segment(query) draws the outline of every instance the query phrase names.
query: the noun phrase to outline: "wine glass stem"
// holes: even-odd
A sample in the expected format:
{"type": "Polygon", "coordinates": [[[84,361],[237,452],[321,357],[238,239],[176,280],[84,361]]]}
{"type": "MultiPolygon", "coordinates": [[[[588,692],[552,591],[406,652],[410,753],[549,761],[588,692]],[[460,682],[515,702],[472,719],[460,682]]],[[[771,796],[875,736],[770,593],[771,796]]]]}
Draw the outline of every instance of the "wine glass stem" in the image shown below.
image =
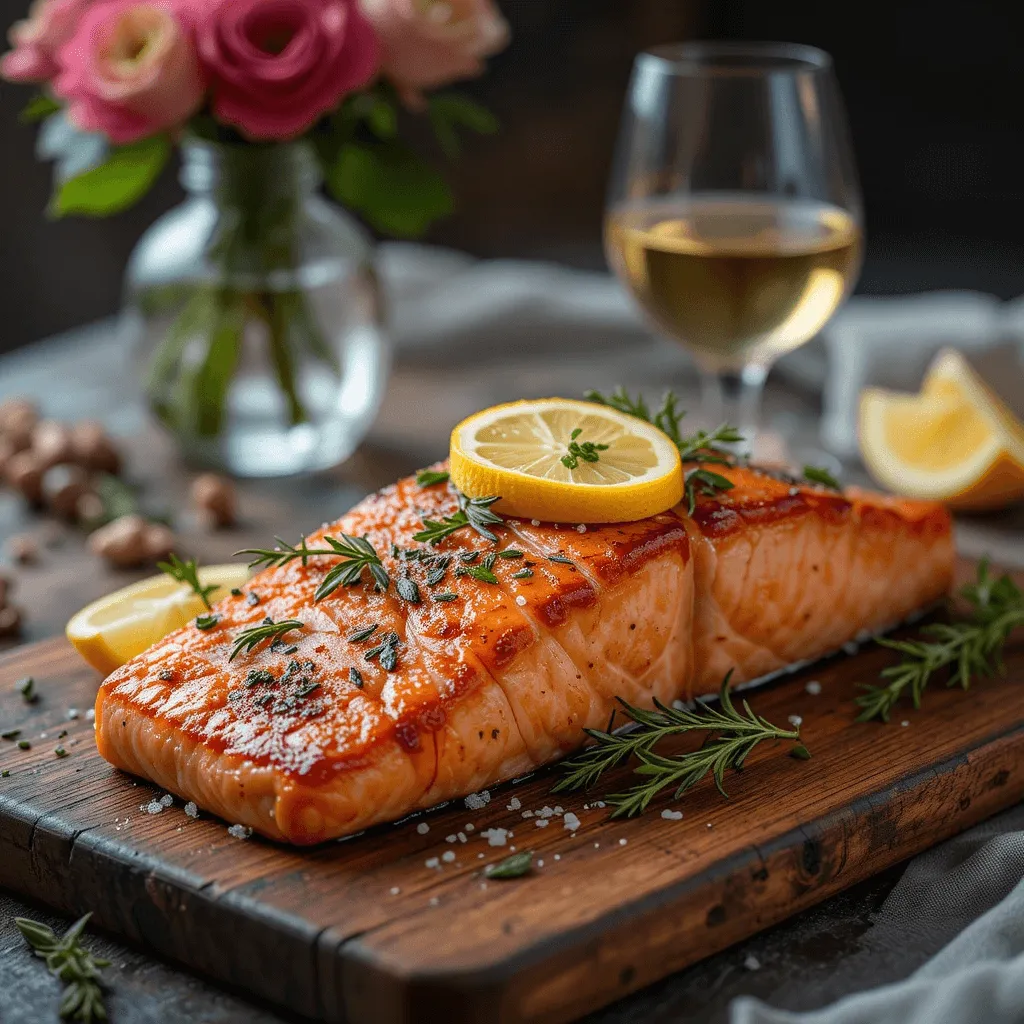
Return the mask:
{"type": "Polygon", "coordinates": [[[704,405],[711,426],[727,423],[739,430],[744,440],[732,446],[738,455],[747,456],[751,454],[760,425],[761,406],[767,369],[751,364],[740,371],[710,372],[705,371],[701,374],[704,405]]]}

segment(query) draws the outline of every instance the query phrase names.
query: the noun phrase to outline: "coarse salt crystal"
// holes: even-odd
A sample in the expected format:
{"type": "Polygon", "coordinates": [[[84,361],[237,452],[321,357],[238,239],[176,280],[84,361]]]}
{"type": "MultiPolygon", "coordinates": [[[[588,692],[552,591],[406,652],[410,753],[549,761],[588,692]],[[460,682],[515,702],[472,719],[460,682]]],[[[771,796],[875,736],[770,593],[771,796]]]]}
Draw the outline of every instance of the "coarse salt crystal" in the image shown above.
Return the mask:
{"type": "Polygon", "coordinates": [[[471,823],[467,823],[464,827],[464,832],[471,833],[475,831],[475,826],[471,823]]]}
{"type": "Polygon", "coordinates": [[[534,811],[527,809],[528,810],[523,810],[521,816],[525,819],[533,818],[535,816],[534,811]]]}
{"type": "Polygon", "coordinates": [[[501,828],[493,828],[481,832],[481,836],[487,839],[489,845],[493,847],[506,846],[509,834],[508,830],[501,828]]]}
{"type": "Polygon", "coordinates": [[[173,802],[173,796],[169,794],[164,794],[160,799],[160,803],[166,808],[172,806],[173,802]]]}
{"type": "Polygon", "coordinates": [[[554,809],[549,806],[545,806],[536,813],[539,818],[549,818],[555,815],[554,809]]]}
{"type": "Polygon", "coordinates": [[[450,844],[452,844],[458,841],[458,838],[456,834],[452,834],[447,836],[445,841],[450,844]]]}
{"type": "Polygon", "coordinates": [[[684,814],[680,811],[675,811],[670,809],[666,809],[661,812],[661,818],[668,820],[681,820],[684,814]]]}
{"type": "Polygon", "coordinates": [[[534,823],[536,827],[540,828],[547,827],[549,823],[548,819],[537,818],[534,823]]]}
{"type": "Polygon", "coordinates": [[[507,810],[513,811],[518,810],[522,807],[521,802],[518,798],[513,796],[510,800],[507,806],[507,810]]]}
{"type": "Polygon", "coordinates": [[[808,694],[817,696],[821,694],[822,690],[822,686],[820,682],[816,681],[810,681],[805,685],[805,690],[808,694]]]}
{"type": "Polygon", "coordinates": [[[848,655],[855,655],[859,650],[859,644],[853,641],[850,641],[842,645],[842,651],[848,655]]]}
{"type": "Polygon", "coordinates": [[[197,819],[199,815],[199,810],[197,804],[190,800],[184,807],[184,813],[189,817],[193,819],[197,819]]]}
{"type": "Polygon", "coordinates": [[[556,805],[553,809],[555,815],[560,816],[564,814],[564,809],[560,805],[556,805]]]}
{"type": "Polygon", "coordinates": [[[599,842],[595,842],[594,844],[594,848],[596,849],[600,847],[600,843],[599,842]]]}
{"type": "Polygon", "coordinates": [[[437,857],[432,857],[427,859],[424,863],[426,868],[431,869],[435,869],[440,867],[440,859],[437,857]]]}
{"type": "Polygon", "coordinates": [[[749,954],[745,959],[743,965],[748,971],[756,971],[761,968],[761,964],[757,957],[749,954]]]}
{"type": "Polygon", "coordinates": [[[467,843],[467,838],[465,833],[460,831],[457,835],[458,841],[461,843],[467,843]]]}
{"type": "Polygon", "coordinates": [[[627,845],[628,840],[625,838],[620,838],[619,843],[620,846],[624,846],[627,845]]]}
{"type": "Polygon", "coordinates": [[[581,534],[587,533],[587,526],[584,524],[578,524],[576,527],[576,531],[581,534]]]}
{"type": "Polygon", "coordinates": [[[161,813],[165,809],[163,804],[158,801],[154,800],[143,806],[139,809],[145,810],[147,814],[153,815],[161,813]]]}
{"type": "Polygon", "coordinates": [[[535,519],[531,520],[531,525],[535,527],[539,527],[541,525],[539,520],[535,519]]]}
{"type": "Polygon", "coordinates": [[[228,833],[234,838],[243,840],[251,837],[253,833],[253,828],[239,824],[234,824],[227,829],[228,833]]]}
{"type": "Polygon", "coordinates": [[[401,891],[400,887],[395,886],[390,889],[390,894],[393,896],[399,895],[401,891]]]}
{"type": "Polygon", "coordinates": [[[789,715],[788,718],[789,723],[795,727],[799,727],[803,721],[802,717],[798,715],[789,715]]]}
{"type": "Polygon", "coordinates": [[[555,853],[554,858],[555,861],[559,861],[561,859],[561,855],[560,854],[556,854],[555,853]]]}
{"type": "Polygon", "coordinates": [[[427,834],[430,828],[429,824],[425,822],[422,822],[417,825],[416,830],[418,834],[423,835],[427,834]]]}
{"type": "Polygon", "coordinates": [[[438,906],[440,901],[438,897],[431,897],[428,904],[432,907],[438,906]]]}
{"type": "Polygon", "coordinates": [[[446,863],[450,863],[454,861],[456,856],[453,851],[446,851],[442,856],[442,861],[446,863]]]}
{"type": "Polygon", "coordinates": [[[908,720],[905,720],[901,721],[901,727],[908,727],[910,723],[908,720]]]}
{"type": "Polygon", "coordinates": [[[95,721],[95,710],[90,707],[85,714],[86,720],[91,721],[95,721]]]}
{"type": "Polygon", "coordinates": [[[522,595],[518,595],[515,599],[516,606],[522,607],[526,605],[527,601],[526,597],[522,595]]]}
{"type": "Polygon", "coordinates": [[[536,862],[536,866],[540,868],[544,866],[544,861],[545,860],[541,859],[536,862]]]}
{"type": "Polygon", "coordinates": [[[581,823],[579,818],[572,812],[568,812],[564,815],[563,822],[563,828],[567,830],[574,831],[578,829],[581,823]]]}
{"type": "Polygon", "coordinates": [[[467,809],[472,810],[479,810],[486,806],[490,801],[491,797],[489,791],[484,790],[475,794],[471,794],[465,798],[464,803],[467,809]]]}
{"type": "Polygon", "coordinates": [[[67,720],[77,720],[79,717],[79,712],[77,708],[72,707],[67,709],[67,720]]]}

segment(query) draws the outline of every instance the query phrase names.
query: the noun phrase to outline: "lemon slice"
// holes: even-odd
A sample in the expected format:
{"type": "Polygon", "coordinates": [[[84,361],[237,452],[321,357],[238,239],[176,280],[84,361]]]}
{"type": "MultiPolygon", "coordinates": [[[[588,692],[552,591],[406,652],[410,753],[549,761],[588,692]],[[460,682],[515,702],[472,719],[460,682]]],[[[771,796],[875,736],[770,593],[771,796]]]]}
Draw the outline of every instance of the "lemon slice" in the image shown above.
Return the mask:
{"type": "Polygon", "coordinates": [[[470,497],[501,496],[496,511],[549,522],[596,523],[637,521],[675,506],[682,499],[684,479],[678,450],[671,440],[655,426],[621,412],[589,402],[555,398],[517,402],[490,408],[466,419],[452,432],[450,463],[451,482],[470,497]],[[575,443],[591,456],[571,458],[570,445],[575,443]]]}
{"type": "MultiPolygon", "coordinates": [[[[143,580],[100,599],[79,611],[66,626],[66,635],[83,659],[105,676],[144,651],[169,633],[207,611],[204,603],[188,586],[177,582],[165,574],[143,580]]],[[[223,597],[230,589],[243,585],[250,577],[246,565],[230,564],[200,568],[198,574],[202,586],[216,585],[219,589],[210,595],[211,602],[223,597]]]]}
{"type": "Polygon", "coordinates": [[[979,510],[1003,507],[1024,497],[1024,427],[994,393],[987,387],[958,352],[946,349],[933,361],[919,394],[905,394],[879,389],[866,389],[860,401],[860,444],[865,465],[878,481],[900,495],[943,501],[955,510],[979,510]]]}

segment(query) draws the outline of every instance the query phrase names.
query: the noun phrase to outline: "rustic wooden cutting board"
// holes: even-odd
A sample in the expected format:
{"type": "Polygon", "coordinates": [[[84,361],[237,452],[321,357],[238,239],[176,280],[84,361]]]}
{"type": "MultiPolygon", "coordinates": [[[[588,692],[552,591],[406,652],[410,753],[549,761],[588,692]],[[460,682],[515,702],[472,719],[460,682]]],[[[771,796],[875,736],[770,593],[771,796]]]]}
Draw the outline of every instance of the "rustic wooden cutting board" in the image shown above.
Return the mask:
{"type": "Polygon", "coordinates": [[[70,913],[93,910],[96,924],[252,994],[317,1019],[363,1023],[568,1021],[754,933],[1012,804],[1024,796],[1024,637],[1009,646],[1006,677],[980,683],[969,697],[936,685],[922,711],[901,711],[891,725],[855,724],[852,701],[859,683],[872,681],[891,656],[877,647],[831,660],[753,692],[754,709],[774,722],[799,714],[813,761],[785,757],[785,746],[755,752],[747,770],[728,779],[728,802],[705,783],[685,799],[681,821],[662,818],[660,802],[643,819],[613,821],[581,795],[551,797],[552,771],[492,790],[487,807],[469,811],[461,802],[348,840],[305,851],[232,837],[221,820],[186,817],[180,800],[155,815],[144,810],[161,792],[115,771],[97,756],[86,716],[98,681],[62,640],[17,650],[0,661],[0,729],[20,727],[31,750],[0,740],[0,782],[0,883],[70,913]],[[481,868],[508,855],[511,846],[536,851],[537,868],[525,879],[485,882],[481,868]],[[574,836],[556,816],[542,829],[521,813],[559,804],[582,820],[574,836]],[[42,698],[27,706],[13,689],[16,679],[32,674],[42,698]],[[505,848],[492,848],[480,833],[498,827],[513,830],[505,848]],[[822,683],[817,697],[804,689],[811,678],[822,683]]]}

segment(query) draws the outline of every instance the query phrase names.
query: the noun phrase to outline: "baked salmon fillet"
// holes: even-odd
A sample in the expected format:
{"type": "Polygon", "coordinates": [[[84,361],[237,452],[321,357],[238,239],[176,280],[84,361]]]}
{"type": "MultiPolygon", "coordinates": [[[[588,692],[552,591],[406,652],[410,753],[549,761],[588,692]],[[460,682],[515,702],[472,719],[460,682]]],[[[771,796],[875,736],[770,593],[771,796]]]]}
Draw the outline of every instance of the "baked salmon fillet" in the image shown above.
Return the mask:
{"type": "Polygon", "coordinates": [[[941,506],[799,485],[747,468],[722,468],[735,488],[700,500],[692,517],[681,508],[635,523],[587,527],[511,519],[494,528],[497,544],[464,527],[432,548],[412,540],[425,521],[455,514],[458,501],[445,485],[421,487],[408,478],[366,499],[341,519],[307,538],[309,548],[325,547],[324,537],[366,537],[391,579],[384,593],[365,575],[316,602],[313,593],[339,559],[319,555],[262,571],[244,590],[219,602],[212,629],[188,624],[112,674],[99,689],[95,713],[99,750],[110,763],[273,839],[308,845],[354,832],[515,777],[564,755],[582,743],[585,728],[605,726],[617,695],[639,706],[716,691],[728,670],[737,684],[830,652],[865,631],[880,631],[944,596],[952,581],[954,554],[950,519],[941,506]],[[268,620],[302,625],[230,658],[239,634],[268,620]]]}

